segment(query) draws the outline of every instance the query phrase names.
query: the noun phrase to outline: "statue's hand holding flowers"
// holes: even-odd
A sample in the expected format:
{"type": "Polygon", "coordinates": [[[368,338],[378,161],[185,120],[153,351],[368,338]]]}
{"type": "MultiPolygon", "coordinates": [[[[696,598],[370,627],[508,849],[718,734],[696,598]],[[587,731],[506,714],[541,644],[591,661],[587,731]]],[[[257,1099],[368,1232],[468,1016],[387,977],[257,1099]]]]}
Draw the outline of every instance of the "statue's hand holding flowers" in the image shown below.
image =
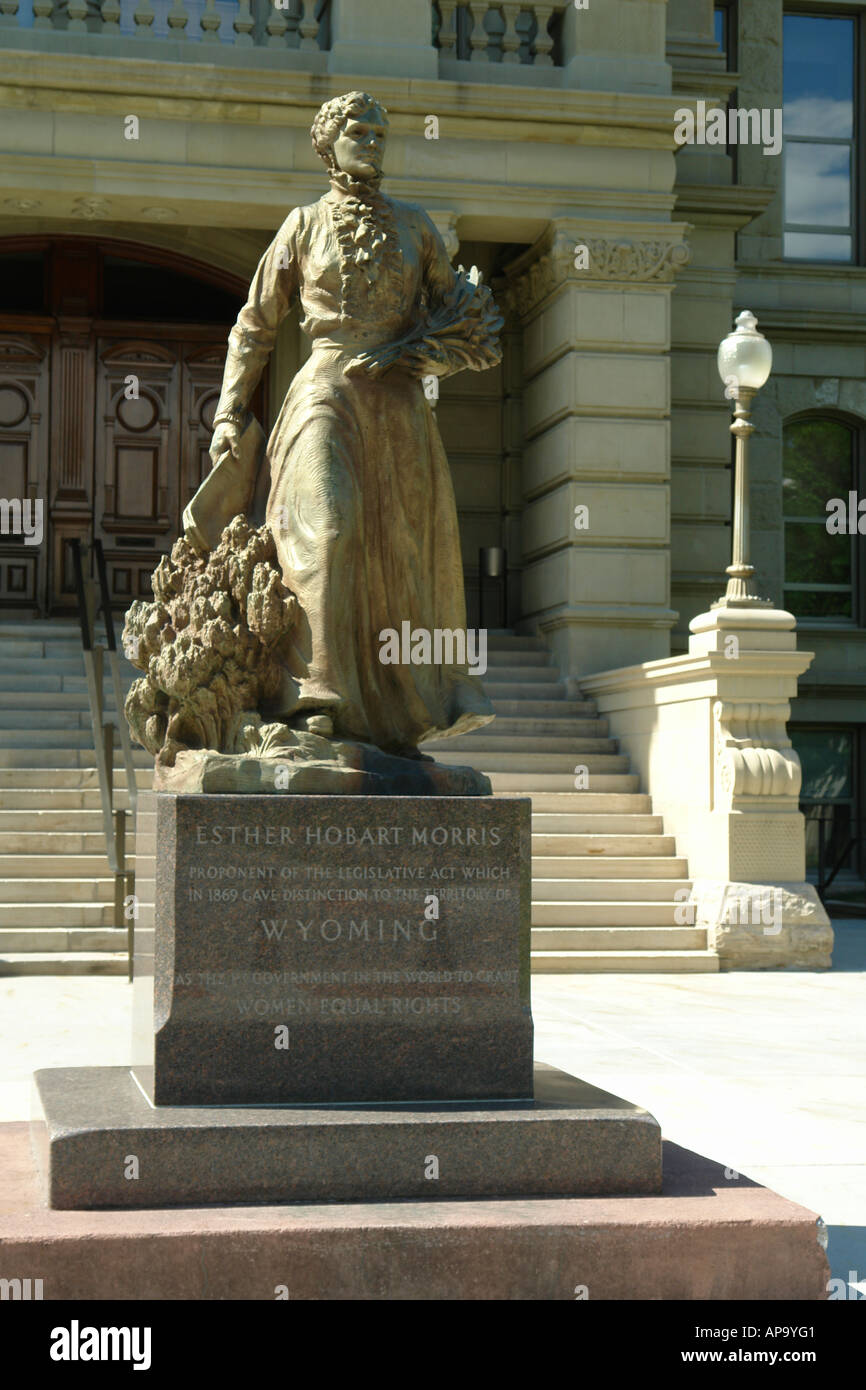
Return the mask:
{"type": "Polygon", "coordinates": [[[346,369],[348,375],[364,373],[376,379],[395,367],[420,377],[428,375],[445,376],[464,369],[485,370],[501,361],[502,352],[498,336],[504,322],[477,267],[472,267],[468,273],[460,266],[452,289],[425,320],[406,337],[356,357],[346,369]]]}

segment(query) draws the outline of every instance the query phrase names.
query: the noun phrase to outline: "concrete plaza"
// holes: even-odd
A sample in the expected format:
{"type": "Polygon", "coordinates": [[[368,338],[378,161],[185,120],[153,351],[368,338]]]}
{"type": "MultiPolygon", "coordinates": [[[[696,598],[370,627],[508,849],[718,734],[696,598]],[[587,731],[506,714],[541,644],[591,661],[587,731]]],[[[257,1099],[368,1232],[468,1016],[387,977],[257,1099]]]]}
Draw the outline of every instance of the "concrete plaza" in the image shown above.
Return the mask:
{"type": "MultiPolygon", "coordinates": [[[[742,972],[707,975],[563,975],[532,978],[537,1057],[649,1109],[660,1121],[666,1138],[714,1159],[739,1173],[821,1214],[830,1231],[829,1258],[833,1277],[859,1286],[859,1296],[866,1296],[866,921],[837,920],[834,966],[830,972],[742,972]]],[[[0,986],[4,1066],[0,1080],[0,1121],[23,1120],[29,1117],[30,1073],[44,1066],[125,1065],[130,1057],[131,989],[122,977],[8,977],[0,986]]]]}

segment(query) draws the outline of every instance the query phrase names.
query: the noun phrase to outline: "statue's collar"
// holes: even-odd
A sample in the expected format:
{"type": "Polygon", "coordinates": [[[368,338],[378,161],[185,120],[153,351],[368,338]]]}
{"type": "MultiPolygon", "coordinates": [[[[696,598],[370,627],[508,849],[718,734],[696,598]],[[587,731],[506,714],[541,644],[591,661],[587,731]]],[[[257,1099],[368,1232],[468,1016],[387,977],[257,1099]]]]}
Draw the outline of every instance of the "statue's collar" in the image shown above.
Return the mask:
{"type": "Polygon", "coordinates": [[[332,191],[339,199],[348,198],[354,198],[362,201],[374,201],[379,194],[379,188],[384,176],[381,174],[369,180],[355,180],[347,172],[337,169],[330,171],[330,179],[332,191]]]}

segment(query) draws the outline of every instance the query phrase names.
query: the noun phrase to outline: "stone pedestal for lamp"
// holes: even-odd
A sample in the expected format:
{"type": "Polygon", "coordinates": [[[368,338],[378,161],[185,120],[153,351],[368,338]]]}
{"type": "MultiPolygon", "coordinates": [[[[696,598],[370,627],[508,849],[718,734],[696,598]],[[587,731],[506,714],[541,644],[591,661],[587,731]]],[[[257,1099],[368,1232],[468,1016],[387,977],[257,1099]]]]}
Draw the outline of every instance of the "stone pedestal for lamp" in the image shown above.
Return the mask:
{"type": "Polygon", "coordinates": [[[810,666],[814,654],[797,650],[795,617],[769,606],[727,606],[723,604],[692,620],[689,654],[589,676],[580,682],[585,696],[596,700],[645,787],[652,789],[654,813],[664,816],[666,833],[675,834],[678,852],[688,858],[692,888],[681,905],[682,921],[708,927],[708,944],[718,952],[722,969],[775,967],[828,968],[831,962],[833,931],[814,887],[805,881],[805,822],[798,805],[802,770],[785,728],[799,678],[810,666]]]}

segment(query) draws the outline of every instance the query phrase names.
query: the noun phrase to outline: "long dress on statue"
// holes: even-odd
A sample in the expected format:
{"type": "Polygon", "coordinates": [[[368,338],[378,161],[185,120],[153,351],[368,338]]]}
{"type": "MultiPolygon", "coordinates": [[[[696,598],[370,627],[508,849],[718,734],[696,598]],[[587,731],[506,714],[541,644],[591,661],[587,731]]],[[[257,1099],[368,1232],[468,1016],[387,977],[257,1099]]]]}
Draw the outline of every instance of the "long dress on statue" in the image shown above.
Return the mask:
{"type": "Polygon", "coordinates": [[[220,410],[246,407],[281,324],[297,294],[303,311],[302,329],[312,340],[312,353],[291,384],[266,447],[271,483],[266,519],[274,535],[284,582],[297,598],[301,614],[288,655],[277,717],[285,720],[305,710],[324,710],[332,717],[335,735],[369,741],[390,752],[410,752],[424,739],[465,732],[491,720],[494,712],[479,682],[464,666],[382,664],[380,654],[386,629],[467,630],[456,506],[448,464],[433,413],[418,378],[399,366],[377,378],[345,371],[359,356],[410,335],[454,289],[456,276],[437,231],[423,209],[382,196],[374,184],[357,185],[338,172],[325,198],[292,211],[260,263],[230,340],[220,410]]]}

